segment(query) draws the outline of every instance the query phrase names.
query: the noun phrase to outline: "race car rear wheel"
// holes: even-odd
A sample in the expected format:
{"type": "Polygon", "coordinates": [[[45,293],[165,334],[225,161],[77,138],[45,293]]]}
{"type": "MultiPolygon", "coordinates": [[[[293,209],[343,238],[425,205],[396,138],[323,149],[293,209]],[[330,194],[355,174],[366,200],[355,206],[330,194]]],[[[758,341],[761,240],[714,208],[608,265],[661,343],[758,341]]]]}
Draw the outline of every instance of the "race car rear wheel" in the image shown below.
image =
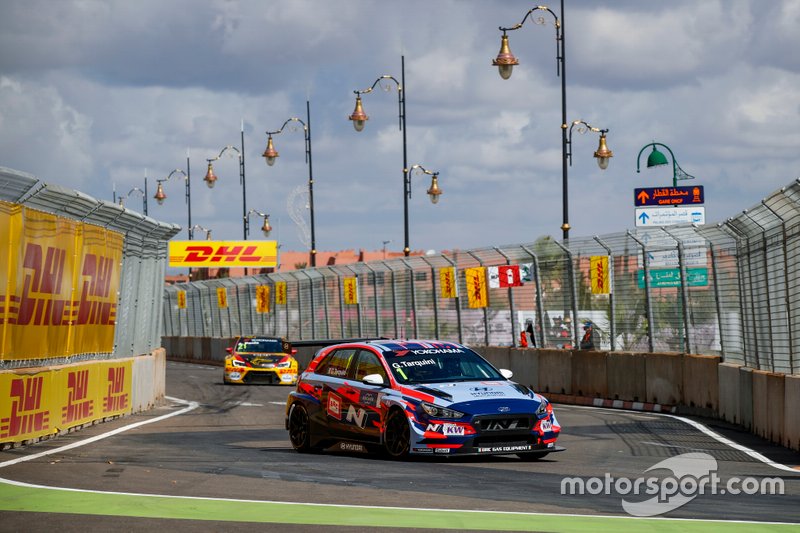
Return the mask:
{"type": "Polygon", "coordinates": [[[307,410],[302,405],[295,403],[292,407],[290,412],[288,425],[290,442],[296,451],[303,453],[311,451],[310,438],[310,422],[307,410]]]}
{"type": "Polygon", "coordinates": [[[521,460],[526,461],[537,461],[543,458],[549,454],[549,452],[540,452],[538,453],[522,453],[517,455],[521,460]]]}
{"type": "Polygon", "coordinates": [[[407,456],[410,448],[410,431],[408,421],[404,413],[399,410],[395,410],[390,413],[385,425],[384,444],[386,453],[392,458],[399,459],[407,456]]]}

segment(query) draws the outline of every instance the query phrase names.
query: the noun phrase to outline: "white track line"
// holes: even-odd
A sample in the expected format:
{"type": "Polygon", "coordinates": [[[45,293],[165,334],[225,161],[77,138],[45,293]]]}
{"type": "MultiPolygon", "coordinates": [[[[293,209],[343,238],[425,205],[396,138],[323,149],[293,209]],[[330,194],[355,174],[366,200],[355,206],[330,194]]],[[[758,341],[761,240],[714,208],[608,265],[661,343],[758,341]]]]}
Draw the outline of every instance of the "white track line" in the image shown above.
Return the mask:
{"type": "Polygon", "coordinates": [[[158,417],[138,422],[77,442],[35,454],[23,456],[18,458],[0,463],[0,468],[36,459],[45,456],[75,448],[101,440],[144,425],[167,419],[193,410],[199,406],[198,402],[184,400],[171,397],[166,397],[168,400],[186,405],[184,409],[158,417]]]}
{"type": "MultiPolygon", "coordinates": [[[[739,444],[715,432],[706,426],[693,420],[679,416],[665,413],[648,412],[648,415],[673,418],[691,426],[719,442],[744,453],[753,458],[767,465],[780,470],[791,472],[796,474],[800,473],[798,469],[773,461],[765,456],[745,446],[739,444]]],[[[592,410],[601,410],[611,412],[637,413],[637,411],[632,411],[620,409],[611,409],[607,408],[575,405],[561,404],[561,406],[572,408],[592,410]]]]}

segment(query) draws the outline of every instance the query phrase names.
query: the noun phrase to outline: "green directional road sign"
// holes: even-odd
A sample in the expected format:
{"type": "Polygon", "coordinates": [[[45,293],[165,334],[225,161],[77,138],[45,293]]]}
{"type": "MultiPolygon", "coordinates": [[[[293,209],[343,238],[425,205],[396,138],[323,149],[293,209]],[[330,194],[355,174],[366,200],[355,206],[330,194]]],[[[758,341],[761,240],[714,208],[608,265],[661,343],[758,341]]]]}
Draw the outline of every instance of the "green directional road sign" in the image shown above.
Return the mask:
{"type": "MultiPolygon", "coordinates": [[[[649,283],[651,288],[679,287],[681,283],[680,268],[668,268],[666,269],[649,269],[649,283]]],[[[687,268],[687,286],[708,286],[708,268],[687,268]]],[[[644,269],[637,270],[639,288],[645,288],[644,277],[644,269]]]]}

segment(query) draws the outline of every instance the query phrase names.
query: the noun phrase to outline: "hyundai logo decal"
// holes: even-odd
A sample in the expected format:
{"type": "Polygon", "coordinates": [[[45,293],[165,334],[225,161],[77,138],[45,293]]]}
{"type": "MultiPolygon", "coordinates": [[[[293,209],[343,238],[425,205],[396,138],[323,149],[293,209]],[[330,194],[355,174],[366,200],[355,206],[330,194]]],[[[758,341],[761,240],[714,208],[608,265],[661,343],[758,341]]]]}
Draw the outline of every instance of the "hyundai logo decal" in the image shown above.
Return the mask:
{"type": "Polygon", "coordinates": [[[506,406],[500,406],[502,407],[498,407],[498,411],[501,412],[508,412],[510,411],[510,407],[506,406]]]}

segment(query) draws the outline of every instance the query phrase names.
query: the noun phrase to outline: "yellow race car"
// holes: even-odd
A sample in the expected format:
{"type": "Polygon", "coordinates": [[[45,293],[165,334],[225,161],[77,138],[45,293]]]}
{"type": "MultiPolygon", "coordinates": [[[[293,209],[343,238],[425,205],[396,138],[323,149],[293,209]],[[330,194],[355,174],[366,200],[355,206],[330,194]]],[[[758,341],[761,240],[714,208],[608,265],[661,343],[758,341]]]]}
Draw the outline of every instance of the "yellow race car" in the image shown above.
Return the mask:
{"type": "Polygon", "coordinates": [[[225,384],[273,384],[296,385],[298,377],[298,361],[292,356],[298,352],[292,348],[291,343],[284,339],[275,337],[248,337],[238,338],[232,347],[227,348],[228,354],[225,358],[225,365],[223,378],[225,384]]]}

